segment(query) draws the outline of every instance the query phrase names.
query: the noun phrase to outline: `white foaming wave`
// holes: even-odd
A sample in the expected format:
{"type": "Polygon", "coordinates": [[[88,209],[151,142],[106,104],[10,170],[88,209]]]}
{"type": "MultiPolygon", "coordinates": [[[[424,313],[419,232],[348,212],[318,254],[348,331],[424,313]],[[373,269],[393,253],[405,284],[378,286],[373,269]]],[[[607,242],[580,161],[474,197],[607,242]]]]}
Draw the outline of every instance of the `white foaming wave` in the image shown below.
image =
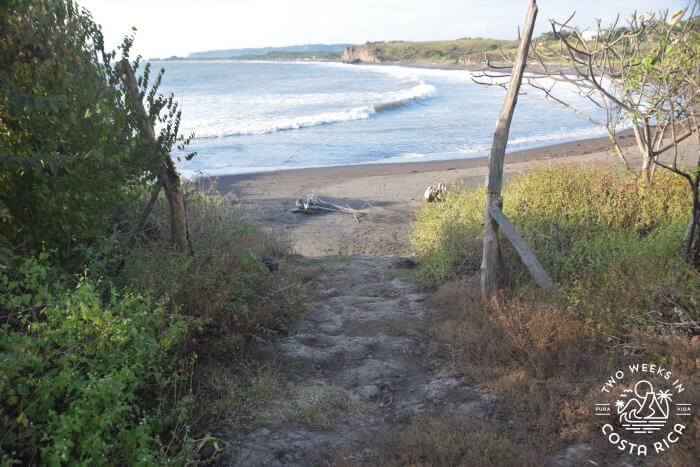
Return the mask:
{"type": "Polygon", "coordinates": [[[402,162],[414,160],[419,160],[424,159],[429,157],[429,154],[416,153],[412,153],[402,153],[388,158],[375,161],[376,163],[395,162],[402,162]]]}
{"type": "Polygon", "coordinates": [[[468,81],[473,75],[472,71],[460,69],[446,69],[412,66],[381,64],[348,64],[336,62],[327,62],[318,64],[327,67],[343,68],[347,70],[378,73],[390,75],[397,79],[440,78],[462,81],[468,81]]]}
{"type": "Polygon", "coordinates": [[[575,139],[583,137],[591,137],[602,136],[606,134],[606,130],[601,127],[588,127],[566,132],[565,130],[541,134],[535,134],[523,137],[515,138],[509,141],[509,145],[519,145],[544,141],[575,139]]]}
{"type": "Polygon", "coordinates": [[[377,113],[405,106],[411,103],[432,97],[437,94],[436,86],[417,80],[411,88],[379,94],[372,94],[367,97],[376,98],[379,102],[338,111],[304,115],[269,117],[259,117],[237,122],[223,122],[219,124],[204,121],[187,129],[187,132],[193,132],[199,138],[212,138],[229,136],[256,135],[343,122],[366,119],[377,113]]]}
{"type": "Polygon", "coordinates": [[[232,122],[232,125],[208,125],[192,129],[197,138],[212,138],[229,136],[256,135],[288,130],[292,130],[321,125],[369,118],[375,111],[371,106],[364,106],[336,112],[326,112],[317,114],[287,117],[255,118],[238,123],[232,122]]]}
{"type": "MultiPolygon", "coordinates": [[[[597,137],[606,135],[605,129],[600,127],[586,127],[570,131],[563,130],[546,133],[538,133],[520,137],[509,139],[508,144],[509,149],[515,146],[522,146],[540,142],[573,140],[588,137],[597,137]]],[[[479,145],[466,146],[455,148],[458,153],[468,154],[481,153],[490,150],[490,144],[477,144],[479,145]]]]}

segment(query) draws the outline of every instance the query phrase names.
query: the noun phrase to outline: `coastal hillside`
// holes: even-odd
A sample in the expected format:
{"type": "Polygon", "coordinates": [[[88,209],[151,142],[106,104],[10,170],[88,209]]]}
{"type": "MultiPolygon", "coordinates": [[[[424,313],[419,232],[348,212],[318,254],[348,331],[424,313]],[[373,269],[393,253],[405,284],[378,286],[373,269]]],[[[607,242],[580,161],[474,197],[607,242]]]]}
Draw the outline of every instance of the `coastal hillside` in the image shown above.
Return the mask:
{"type": "Polygon", "coordinates": [[[370,42],[360,45],[354,45],[345,49],[342,58],[344,63],[417,62],[448,63],[459,64],[479,63],[483,58],[484,53],[493,53],[498,54],[498,49],[514,49],[517,45],[517,41],[477,38],[463,38],[455,40],[414,42],[404,41],[370,42]]]}
{"type": "Polygon", "coordinates": [[[306,44],[302,45],[298,45],[279,47],[246,48],[213,50],[196,52],[190,53],[186,58],[193,59],[216,59],[239,58],[260,57],[267,56],[271,59],[289,57],[295,59],[318,55],[337,54],[338,57],[351,44],[306,44]]]}

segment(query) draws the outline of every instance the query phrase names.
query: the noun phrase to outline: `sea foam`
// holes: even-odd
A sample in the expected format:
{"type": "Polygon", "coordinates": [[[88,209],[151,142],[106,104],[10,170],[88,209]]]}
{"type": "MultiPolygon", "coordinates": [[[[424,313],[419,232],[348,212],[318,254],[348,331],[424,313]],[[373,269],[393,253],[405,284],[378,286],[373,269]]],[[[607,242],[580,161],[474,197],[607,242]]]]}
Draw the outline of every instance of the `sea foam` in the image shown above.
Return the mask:
{"type": "Polygon", "coordinates": [[[213,122],[209,121],[187,128],[187,130],[195,133],[198,138],[213,138],[230,136],[257,135],[350,121],[366,119],[377,113],[405,107],[415,102],[425,100],[437,95],[437,90],[435,86],[414,78],[404,82],[411,86],[401,90],[379,93],[353,93],[334,95],[322,95],[314,94],[307,96],[302,95],[279,97],[278,102],[287,106],[306,103],[317,104],[367,100],[367,104],[335,111],[323,112],[303,115],[255,117],[236,121],[213,122]]]}

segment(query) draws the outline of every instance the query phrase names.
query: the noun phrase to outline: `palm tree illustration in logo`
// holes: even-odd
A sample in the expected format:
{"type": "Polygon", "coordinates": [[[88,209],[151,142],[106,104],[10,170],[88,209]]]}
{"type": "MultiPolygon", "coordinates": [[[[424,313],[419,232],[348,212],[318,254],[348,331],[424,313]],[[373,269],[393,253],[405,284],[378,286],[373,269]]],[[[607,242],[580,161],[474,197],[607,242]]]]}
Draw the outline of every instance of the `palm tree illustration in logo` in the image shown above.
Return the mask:
{"type": "Polygon", "coordinates": [[[649,381],[641,380],[636,383],[634,390],[626,389],[621,396],[615,403],[620,422],[625,429],[637,433],[649,433],[660,430],[664,426],[668,419],[669,413],[669,404],[671,400],[671,391],[661,391],[655,392],[652,384],[649,381]]]}

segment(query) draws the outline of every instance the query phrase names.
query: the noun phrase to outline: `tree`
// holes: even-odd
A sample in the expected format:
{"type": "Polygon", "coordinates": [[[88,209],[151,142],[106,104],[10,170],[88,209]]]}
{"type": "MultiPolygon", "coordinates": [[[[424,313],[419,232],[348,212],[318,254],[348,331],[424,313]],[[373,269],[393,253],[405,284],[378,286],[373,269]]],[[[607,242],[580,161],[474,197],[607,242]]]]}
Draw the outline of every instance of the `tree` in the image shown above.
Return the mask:
{"type": "MultiPolygon", "coordinates": [[[[126,90],[121,79],[120,59],[128,56],[132,40],[129,36],[117,53],[105,49],[101,30],[88,13],[70,0],[9,0],[0,6],[0,184],[0,265],[15,254],[44,248],[55,251],[66,261],[74,260],[76,249],[113,232],[115,215],[122,207],[135,202],[139,191],[153,186],[160,173],[153,160],[154,146],[141,131],[142,123],[128,102],[126,90]]],[[[190,140],[179,135],[180,115],[172,96],[165,97],[158,94],[162,70],[152,86],[147,86],[150,68],[146,66],[140,79],[142,96],[147,99],[150,125],[158,125],[157,152],[164,155],[176,144],[183,148],[190,140]]]]}
{"type": "MultiPolygon", "coordinates": [[[[627,125],[632,128],[641,160],[641,175],[644,181],[651,183],[655,168],[662,167],[686,179],[690,186],[693,207],[686,240],[685,257],[697,264],[700,259],[700,201],[698,197],[698,185],[700,181],[700,158],[690,161],[690,168],[681,167],[678,144],[694,135],[699,136],[696,111],[700,94],[700,39],[693,9],[682,10],[669,16],[668,12],[644,15],[634,14],[625,27],[618,27],[619,17],[611,26],[602,28],[600,20],[594,37],[586,39],[582,30],[571,24],[573,15],[563,22],[550,20],[557,47],[536,41],[530,47],[527,83],[550,99],[597,125],[605,127],[614,150],[628,168],[629,164],[617,141],[617,131],[627,125]],[[568,87],[603,111],[597,114],[587,113],[573,101],[557,93],[559,87],[568,87]]],[[[502,84],[501,79],[510,75],[511,65],[499,66],[487,62],[487,67],[474,79],[481,84],[502,84]]],[[[503,54],[506,62],[513,62],[513,58],[503,54]]]]}

